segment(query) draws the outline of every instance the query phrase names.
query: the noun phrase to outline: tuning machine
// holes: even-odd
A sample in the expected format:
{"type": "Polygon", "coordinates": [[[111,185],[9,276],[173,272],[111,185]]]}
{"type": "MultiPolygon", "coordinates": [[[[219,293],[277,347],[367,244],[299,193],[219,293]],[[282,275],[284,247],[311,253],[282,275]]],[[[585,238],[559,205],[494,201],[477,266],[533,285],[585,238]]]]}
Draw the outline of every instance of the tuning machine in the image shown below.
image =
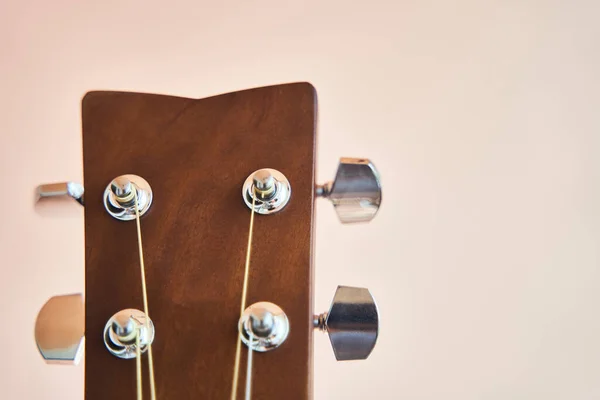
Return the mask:
{"type": "Polygon", "coordinates": [[[331,305],[329,311],[315,316],[313,323],[315,328],[328,333],[335,356],[338,361],[367,359],[376,344],[379,328],[379,315],[376,303],[368,289],[364,288],[344,286],[338,286],[331,305]]]}
{"type": "Polygon", "coordinates": [[[84,186],[75,182],[58,182],[60,183],[41,184],[36,189],[36,202],[37,202],[49,199],[57,199],[70,198],[74,200],[79,204],[84,205],[84,186]]]}
{"type": "MultiPolygon", "coordinates": [[[[84,351],[84,312],[83,294],[70,294],[51,297],[40,310],[35,325],[35,340],[40,353],[45,361],[50,364],[78,364],[84,351]]],[[[154,324],[142,311],[135,309],[124,309],[113,315],[108,321],[104,330],[104,342],[110,353],[119,358],[127,359],[134,358],[136,353],[136,334],[140,336],[141,353],[145,353],[149,344],[153,342],[155,334],[154,324]]]]}
{"type": "MultiPolygon", "coordinates": [[[[103,196],[105,208],[110,215],[117,219],[125,221],[135,219],[135,215],[134,198],[137,197],[138,209],[140,216],[145,214],[149,209],[152,203],[153,197],[152,189],[145,179],[136,175],[129,174],[116,177],[107,185],[103,196]]],[[[84,206],[84,185],[74,182],[60,182],[40,185],[36,188],[36,203],[48,199],[59,199],[70,198],[84,206]]]]}
{"type": "Polygon", "coordinates": [[[35,326],[35,340],[41,355],[47,363],[72,364],[77,364],[83,352],[84,344],[84,311],[83,296],[79,294],[71,294],[51,297],[41,309],[38,315],[35,326]]]}
{"type": "Polygon", "coordinates": [[[359,158],[341,158],[338,167],[335,179],[322,185],[317,185],[315,195],[329,199],[333,204],[339,218],[342,223],[346,223],[369,222],[374,218],[381,204],[382,194],[381,184],[379,175],[374,165],[369,159],[359,158]]]}
{"type": "MultiPolygon", "coordinates": [[[[329,311],[315,316],[313,321],[315,328],[328,333],[337,361],[366,359],[372,351],[376,343],[379,327],[379,318],[377,306],[373,297],[367,288],[343,286],[338,286],[329,311]]],[[[371,161],[364,158],[341,158],[338,167],[334,180],[316,187],[316,195],[330,200],[341,222],[345,223],[369,222],[374,218],[380,207],[382,196],[382,190],[379,174],[371,161]]]]}
{"type": "Polygon", "coordinates": [[[106,347],[111,354],[122,359],[131,359],[136,357],[137,345],[139,343],[141,353],[145,353],[154,340],[155,334],[155,328],[153,322],[144,312],[137,309],[124,309],[114,314],[107,322],[104,329],[104,342],[106,347]]]}

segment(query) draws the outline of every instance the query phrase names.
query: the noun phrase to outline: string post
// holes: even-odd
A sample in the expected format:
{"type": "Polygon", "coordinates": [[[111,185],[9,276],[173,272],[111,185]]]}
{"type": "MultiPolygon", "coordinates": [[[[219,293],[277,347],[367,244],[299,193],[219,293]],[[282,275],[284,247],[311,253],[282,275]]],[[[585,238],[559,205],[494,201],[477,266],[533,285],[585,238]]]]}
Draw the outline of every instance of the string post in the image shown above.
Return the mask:
{"type": "Polygon", "coordinates": [[[110,184],[110,189],[114,196],[115,201],[121,205],[125,207],[129,207],[133,206],[134,195],[133,190],[137,190],[128,178],[124,176],[121,176],[114,179],[110,184]]]}
{"type": "Polygon", "coordinates": [[[258,337],[268,337],[272,333],[275,326],[275,317],[271,312],[264,308],[258,308],[253,310],[249,318],[250,322],[250,326],[252,333],[258,337]]]}
{"type": "Polygon", "coordinates": [[[281,211],[288,203],[291,197],[291,186],[289,180],[280,171],[269,168],[264,168],[255,171],[249,175],[242,187],[242,194],[245,204],[256,213],[265,215],[281,211]]]}
{"type": "Polygon", "coordinates": [[[125,314],[121,314],[117,313],[114,318],[111,327],[119,341],[123,343],[131,343],[135,338],[137,334],[136,325],[133,319],[125,314]]]}
{"type": "Polygon", "coordinates": [[[254,191],[258,199],[263,201],[267,201],[273,198],[277,193],[277,188],[278,186],[273,176],[268,169],[263,169],[256,172],[253,177],[253,181],[254,191]]]}
{"type": "Polygon", "coordinates": [[[275,349],[285,342],[288,336],[290,328],[289,321],[286,314],[278,305],[268,302],[257,302],[245,309],[239,321],[238,326],[242,342],[249,348],[258,352],[267,352],[275,349]]]}
{"type": "Polygon", "coordinates": [[[143,311],[136,309],[124,309],[114,314],[107,322],[104,329],[104,343],[109,352],[115,356],[122,359],[131,359],[136,357],[137,349],[136,341],[139,340],[140,348],[140,353],[145,353],[153,341],[155,336],[155,328],[153,322],[143,311]]]}
{"type": "Polygon", "coordinates": [[[151,187],[145,179],[137,175],[126,174],[116,177],[108,184],[104,192],[103,198],[106,211],[114,218],[124,221],[134,220],[138,216],[142,216],[149,210],[153,200],[153,195],[151,187]]]}

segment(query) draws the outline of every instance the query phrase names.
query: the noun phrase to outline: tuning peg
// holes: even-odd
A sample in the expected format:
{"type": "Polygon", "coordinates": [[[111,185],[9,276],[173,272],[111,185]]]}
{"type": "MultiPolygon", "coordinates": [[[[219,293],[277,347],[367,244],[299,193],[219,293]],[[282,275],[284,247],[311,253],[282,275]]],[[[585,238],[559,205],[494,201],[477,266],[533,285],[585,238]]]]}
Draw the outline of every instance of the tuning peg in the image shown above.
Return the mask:
{"type": "Polygon", "coordinates": [[[338,286],[329,312],[314,316],[314,327],[328,333],[335,356],[338,361],[351,360],[360,360],[368,358],[376,343],[379,326],[379,319],[377,306],[374,299],[367,288],[338,286]]]}
{"type": "Polygon", "coordinates": [[[381,203],[382,194],[379,175],[375,167],[371,161],[367,159],[353,158],[341,158],[334,181],[317,186],[316,191],[317,196],[328,198],[332,202],[340,220],[343,223],[368,222],[373,219],[377,212],[381,203]]]}
{"type": "Polygon", "coordinates": [[[70,364],[78,364],[84,349],[84,309],[83,298],[81,294],[71,294],[52,297],[47,301],[38,314],[35,326],[35,340],[41,355],[47,363],[70,364]]]}
{"type": "Polygon", "coordinates": [[[36,192],[37,196],[35,201],[52,198],[61,198],[70,197],[82,205],[84,204],[83,200],[84,188],[81,184],[73,182],[61,182],[59,183],[43,184],[37,187],[36,192]]]}

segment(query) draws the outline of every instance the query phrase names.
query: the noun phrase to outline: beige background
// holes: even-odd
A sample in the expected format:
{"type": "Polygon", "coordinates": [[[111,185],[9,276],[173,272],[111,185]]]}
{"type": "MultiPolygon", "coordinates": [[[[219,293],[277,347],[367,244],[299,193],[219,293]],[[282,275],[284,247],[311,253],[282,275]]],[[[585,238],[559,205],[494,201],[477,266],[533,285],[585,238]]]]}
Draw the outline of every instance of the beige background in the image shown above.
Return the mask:
{"type": "Polygon", "coordinates": [[[380,2],[320,1],[115,1],[8,1],[0,1],[0,169],[2,183],[0,241],[0,342],[3,346],[0,368],[0,399],[82,399],[83,368],[44,366],[33,343],[32,332],[37,310],[50,295],[83,290],[83,234],[81,210],[74,208],[62,216],[33,212],[30,193],[39,182],[82,178],[79,101],[88,89],[119,89],[198,97],[263,85],[308,79],[318,88],[320,110],[318,177],[322,182],[333,175],[338,155],[372,157],[383,175],[384,205],[372,225],[339,226],[330,204],[319,201],[316,256],[316,305],[325,310],[337,284],[368,286],[377,297],[383,317],[379,346],[366,363],[336,363],[326,337],[318,335],[315,346],[315,390],[317,399],[600,399],[600,246],[600,122],[597,112],[600,102],[599,1],[398,1],[380,2]]]}

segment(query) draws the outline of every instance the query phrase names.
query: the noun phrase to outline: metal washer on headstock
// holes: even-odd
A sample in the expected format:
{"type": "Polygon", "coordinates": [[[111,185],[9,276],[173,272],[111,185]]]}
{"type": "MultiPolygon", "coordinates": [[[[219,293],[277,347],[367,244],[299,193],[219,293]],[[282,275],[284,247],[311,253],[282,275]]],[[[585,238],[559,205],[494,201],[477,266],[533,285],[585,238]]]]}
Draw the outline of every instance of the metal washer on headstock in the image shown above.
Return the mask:
{"type": "Polygon", "coordinates": [[[290,183],[283,173],[277,170],[269,168],[265,168],[255,171],[249,175],[242,188],[242,196],[246,205],[251,209],[254,204],[254,212],[261,214],[271,214],[282,210],[288,203],[291,197],[291,187],[290,183]]]}
{"type": "Polygon", "coordinates": [[[110,215],[115,218],[124,221],[132,220],[136,218],[136,214],[134,204],[134,198],[137,198],[139,213],[141,217],[149,210],[153,200],[153,192],[148,182],[143,178],[136,175],[128,174],[126,175],[118,176],[109,183],[104,192],[103,199],[105,208],[110,215]],[[136,192],[137,197],[134,196],[134,189],[136,192]]]}

